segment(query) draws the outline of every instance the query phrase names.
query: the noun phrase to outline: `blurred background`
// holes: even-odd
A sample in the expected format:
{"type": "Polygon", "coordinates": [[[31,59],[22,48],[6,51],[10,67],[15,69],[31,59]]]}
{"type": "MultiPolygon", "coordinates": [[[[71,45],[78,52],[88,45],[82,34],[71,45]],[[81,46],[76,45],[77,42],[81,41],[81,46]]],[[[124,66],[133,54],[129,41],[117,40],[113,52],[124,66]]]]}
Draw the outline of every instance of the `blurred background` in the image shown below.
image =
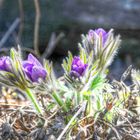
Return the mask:
{"type": "Polygon", "coordinates": [[[12,46],[17,46],[17,43],[21,45],[23,51],[27,53],[32,52],[41,59],[45,58],[53,60],[56,72],[59,77],[63,72],[61,66],[62,59],[67,55],[68,50],[72,51],[73,55],[77,53],[78,47],[77,43],[81,41],[80,35],[87,33],[89,29],[95,29],[101,27],[108,31],[110,28],[114,28],[116,34],[120,34],[123,41],[122,40],[121,48],[111,67],[111,76],[116,78],[131,64],[137,68],[140,68],[140,0],[0,0],[0,51],[1,55],[6,54],[12,46]]]}

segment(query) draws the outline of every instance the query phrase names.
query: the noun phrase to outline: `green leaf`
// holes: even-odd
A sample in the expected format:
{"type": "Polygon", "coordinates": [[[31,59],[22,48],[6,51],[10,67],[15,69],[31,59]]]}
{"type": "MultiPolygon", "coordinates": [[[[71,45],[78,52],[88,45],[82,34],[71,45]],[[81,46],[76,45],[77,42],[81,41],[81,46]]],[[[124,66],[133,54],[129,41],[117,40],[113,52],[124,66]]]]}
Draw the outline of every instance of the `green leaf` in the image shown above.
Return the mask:
{"type": "Polygon", "coordinates": [[[99,110],[100,110],[101,107],[99,97],[96,103],[98,111],[99,110]]]}
{"type": "Polygon", "coordinates": [[[99,75],[95,78],[94,78],[91,84],[90,89],[92,90],[96,88],[102,86],[100,85],[104,84],[105,80],[106,79],[102,78],[103,77],[99,75]]]}
{"type": "Polygon", "coordinates": [[[53,102],[50,103],[50,104],[46,106],[46,108],[48,111],[52,110],[55,106],[56,104],[53,102]]]}
{"type": "Polygon", "coordinates": [[[68,57],[66,57],[63,61],[62,66],[66,74],[69,74],[71,70],[71,66],[73,58],[72,53],[70,52],[68,52],[68,57]]]}

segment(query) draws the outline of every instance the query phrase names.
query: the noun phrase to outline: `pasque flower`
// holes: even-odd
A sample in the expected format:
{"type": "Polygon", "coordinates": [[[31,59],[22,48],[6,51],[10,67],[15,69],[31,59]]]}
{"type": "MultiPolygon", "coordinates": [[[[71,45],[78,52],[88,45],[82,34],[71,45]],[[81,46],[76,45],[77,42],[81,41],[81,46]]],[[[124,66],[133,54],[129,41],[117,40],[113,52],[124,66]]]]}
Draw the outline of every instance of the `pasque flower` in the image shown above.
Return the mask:
{"type": "Polygon", "coordinates": [[[8,56],[4,56],[0,58],[0,70],[7,71],[9,72],[11,69],[11,58],[8,56]]]}
{"type": "Polygon", "coordinates": [[[106,41],[108,36],[108,31],[107,33],[104,29],[100,28],[99,28],[94,30],[89,30],[88,35],[88,39],[91,40],[95,39],[100,36],[102,36],[102,39],[103,47],[106,41]]]}
{"type": "Polygon", "coordinates": [[[80,78],[78,77],[83,76],[88,65],[83,63],[81,59],[80,61],[80,57],[75,56],[73,59],[71,67],[71,70],[70,75],[73,77],[75,77],[80,78]]]}
{"type": "Polygon", "coordinates": [[[45,79],[47,74],[46,70],[45,70],[40,62],[31,54],[29,54],[28,57],[28,59],[22,62],[24,63],[21,65],[23,65],[23,69],[26,74],[30,80],[34,82],[38,82],[39,78],[44,79],[45,79]]]}

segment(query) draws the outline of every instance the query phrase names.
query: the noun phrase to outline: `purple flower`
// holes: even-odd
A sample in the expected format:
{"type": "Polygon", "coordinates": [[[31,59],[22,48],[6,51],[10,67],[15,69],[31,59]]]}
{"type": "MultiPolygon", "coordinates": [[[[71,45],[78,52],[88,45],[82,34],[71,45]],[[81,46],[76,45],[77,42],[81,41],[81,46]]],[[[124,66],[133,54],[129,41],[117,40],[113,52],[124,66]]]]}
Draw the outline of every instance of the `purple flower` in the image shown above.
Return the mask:
{"type": "Polygon", "coordinates": [[[100,28],[99,28],[94,30],[89,30],[88,35],[88,39],[92,41],[92,40],[98,38],[96,37],[102,36],[102,39],[103,47],[106,41],[108,36],[108,31],[107,33],[104,29],[100,28]]]}
{"type": "Polygon", "coordinates": [[[31,54],[29,54],[28,57],[28,59],[22,62],[24,63],[21,65],[23,65],[23,69],[26,74],[30,80],[34,82],[38,82],[39,78],[44,79],[45,79],[47,74],[46,70],[45,70],[40,62],[31,54]]]}
{"type": "Polygon", "coordinates": [[[79,57],[75,56],[73,59],[71,67],[71,70],[70,75],[73,77],[80,78],[78,77],[83,76],[88,65],[83,63],[80,59],[79,57]]]}
{"type": "Polygon", "coordinates": [[[7,71],[9,71],[7,72],[11,71],[11,58],[7,56],[4,56],[0,58],[0,70],[7,71]]]}

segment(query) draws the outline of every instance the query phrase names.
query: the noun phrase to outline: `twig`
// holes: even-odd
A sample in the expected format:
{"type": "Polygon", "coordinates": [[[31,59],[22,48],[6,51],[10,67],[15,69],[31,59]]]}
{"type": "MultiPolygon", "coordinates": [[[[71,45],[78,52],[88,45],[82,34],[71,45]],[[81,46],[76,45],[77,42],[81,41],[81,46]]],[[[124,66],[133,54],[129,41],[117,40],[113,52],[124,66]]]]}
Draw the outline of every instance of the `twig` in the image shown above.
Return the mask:
{"type": "Polygon", "coordinates": [[[110,127],[114,132],[118,140],[120,140],[121,139],[119,134],[117,130],[113,124],[108,122],[104,120],[98,119],[98,121],[103,123],[110,127]]]}
{"type": "Polygon", "coordinates": [[[0,41],[0,48],[3,46],[11,34],[17,27],[20,22],[20,20],[21,19],[17,18],[15,20],[9,28],[7,32],[5,34],[0,41]]]}
{"type": "MultiPolygon", "coordinates": [[[[23,105],[16,104],[12,103],[0,103],[0,106],[13,106],[18,107],[22,107],[23,105]]],[[[24,105],[25,105],[25,104],[24,103],[24,105]]]]}
{"type": "MultiPolygon", "coordinates": [[[[5,108],[7,109],[3,108],[0,108],[0,111],[17,111],[19,109],[21,108],[14,109],[12,108],[5,108]]],[[[37,113],[35,111],[31,110],[24,109],[23,111],[25,112],[32,113],[37,113]]]]}
{"type": "Polygon", "coordinates": [[[72,118],[69,122],[65,128],[59,136],[57,140],[61,140],[61,139],[68,129],[71,124],[80,113],[85,109],[86,103],[87,102],[84,102],[81,107],[77,112],[72,118]]]}
{"type": "MultiPolygon", "coordinates": [[[[134,129],[131,122],[130,122],[128,118],[127,118],[122,115],[121,114],[119,111],[118,109],[118,111],[116,110],[123,120],[126,120],[126,123],[127,121],[130,126],[132,130],[134,129]]],[[[125,111],[129,113],[126,109],[125,111]]]]}
{"type": "Polygon", "coordinates": [[[4,123],[4,120],[2,119],[0,119],[0,123],[4,123]]]}
{"type": "MultiPolygon", "coordinates": [[[[131,126],[130,124],[126,124],[122,123],[124,124],[120,124],[115,127],[122,128],[127,127],[131,127],[131,126]]],[[[134,127],[140,127],[140,123],[138,122],[133,124],[132,125],[134,127]]]]}
{"type": "Polygon", "coordinates": [[[64,36],[63,32],[62,34],[61,32],[56,38],[56,34],[54,33],[52,33],[51,37],[47,46],[44,52],[41,57],[42,59],[47,58],[51,55],[55,48],[57,44],[64,36]]]}
{"type": "Polygon", "coordinates": [[[47,118],[47,120],[51,120],[58,112],[59,111],[55,111],[52,115],[47,118]]]}
{"type": "Polygon", "coordinates": [[[23,5],[23,1],[22,0],[18,0],[19,8],[20,20],[21,20],[19,28],[18,37],[19,42],[21,39],[22,34],[24,26],[24,21],[23,23],[24,19],[24,14],[23,5]]]}
{"type": "Polygon", "coordinates": [[[3,1],[4,0],[0,0],[0,9],[2,7],[3,1]]]}
{"type": "Polygon", "coordinates": [[[39,1],[38,0],[34,0],[36,15],[35,20],[34,33],[34,50],[37,55],[40,55],[39,50],[39,31],[40,17],[41,13],[40,15],[40,10],[39,1]]]}

